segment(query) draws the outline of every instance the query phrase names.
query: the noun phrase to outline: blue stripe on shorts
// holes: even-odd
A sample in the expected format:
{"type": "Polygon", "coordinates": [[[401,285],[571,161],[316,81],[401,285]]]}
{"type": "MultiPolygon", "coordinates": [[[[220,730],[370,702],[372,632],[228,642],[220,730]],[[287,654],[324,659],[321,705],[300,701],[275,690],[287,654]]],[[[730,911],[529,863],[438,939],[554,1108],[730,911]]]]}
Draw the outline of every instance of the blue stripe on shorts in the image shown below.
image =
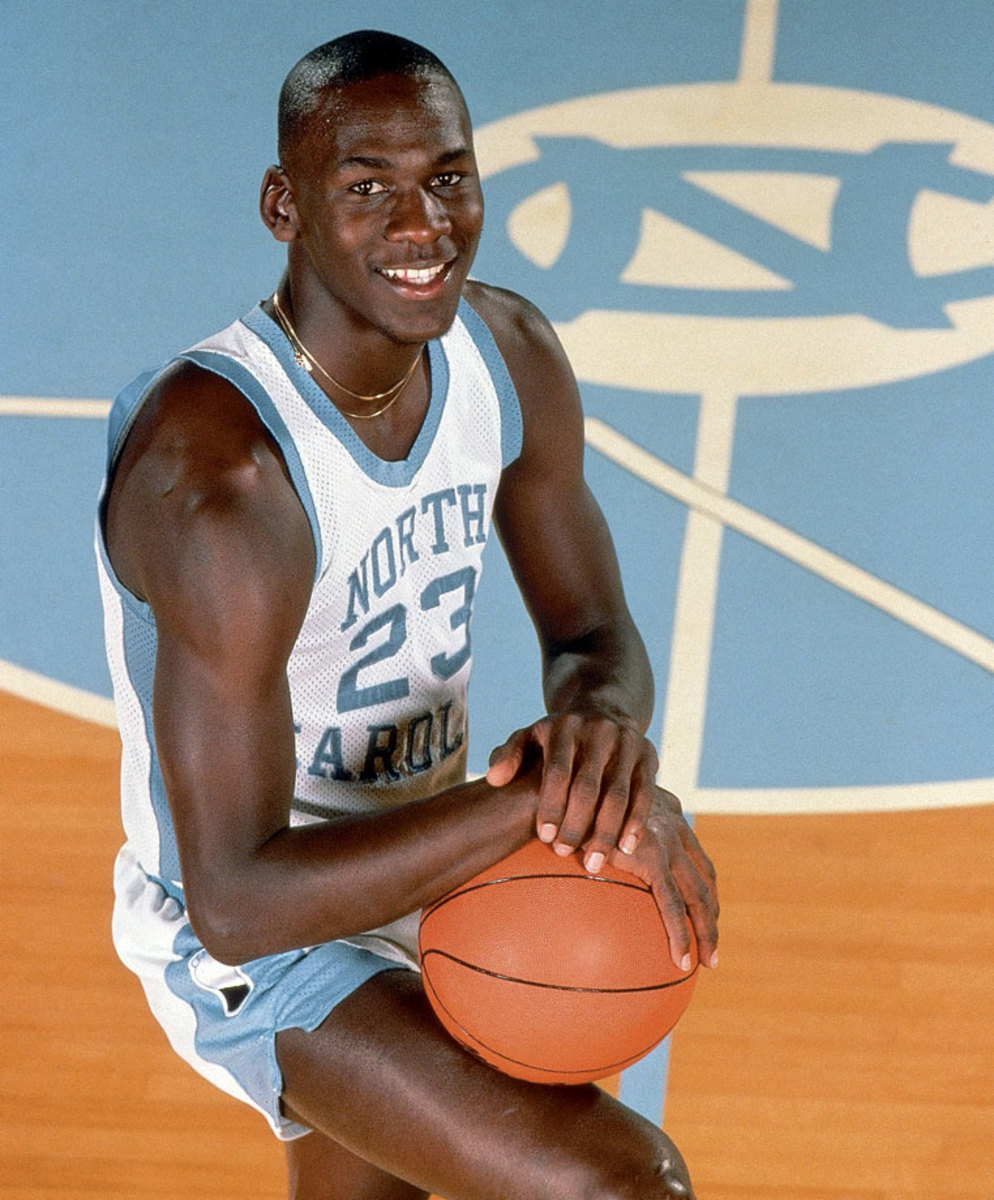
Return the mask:
{"type": "Polygon", "coordinates": [[[201,1058],[225,1069],[266,1116],[279,1139],[290,1140],[310,1132],[306,1127],[286,1118],[279,1107],[283,1081],[276,1054],[276,1033],[289,1028],[316,1029],[339,1002],[380,971],[399,968],[397,962],[343,942],[327,942],[307,950],[297,950],[261,958],[236,968],[225,967],[208,956],[187,921],[182,924],[173,944],[178,959],[166,966],[166,980],[171,992],[190,1006],[196,1017],[195,1049],[201,1058]]]}

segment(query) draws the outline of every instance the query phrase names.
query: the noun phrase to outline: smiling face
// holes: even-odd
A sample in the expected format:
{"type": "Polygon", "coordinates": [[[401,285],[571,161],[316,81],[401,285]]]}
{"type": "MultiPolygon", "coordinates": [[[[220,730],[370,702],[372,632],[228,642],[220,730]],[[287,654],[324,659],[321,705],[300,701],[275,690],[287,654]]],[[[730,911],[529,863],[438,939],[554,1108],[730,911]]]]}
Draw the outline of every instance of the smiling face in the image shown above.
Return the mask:
{"type": "Polygon", "coordinates": [[[395,343],[410,344],[441,336],[452,322],[482,229],[483,207],[469,118],[460,93],[448,77],[437,74],[385,75],[328,91],[296,139],[284,165],[288,219],[282,239],[290,242],[291,272],[302,284],[294,290],[314,299],[323,318],[354,337],[376,331],[395,343]]]}

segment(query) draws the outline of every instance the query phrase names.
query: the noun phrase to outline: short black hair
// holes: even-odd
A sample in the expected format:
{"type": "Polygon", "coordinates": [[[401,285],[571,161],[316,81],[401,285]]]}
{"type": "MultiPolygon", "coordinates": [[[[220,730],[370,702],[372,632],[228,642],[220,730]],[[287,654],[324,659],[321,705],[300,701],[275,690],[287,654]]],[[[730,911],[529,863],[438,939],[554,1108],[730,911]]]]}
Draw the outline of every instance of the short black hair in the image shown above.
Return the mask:
{"type": "Polygon", "coordinates": [[[303,131],[309,117],[320,108],[329,91],[389,74],[422,77],[441,74],[459,90],[454,77],[439,57],[423,46],[400,36],[376,30],[360,30],[349,33],[318,46],[298,61],[289,72],[280,91],[278,113],[278,151],[280,162],[285,164],[289,153],[303,131]]]}

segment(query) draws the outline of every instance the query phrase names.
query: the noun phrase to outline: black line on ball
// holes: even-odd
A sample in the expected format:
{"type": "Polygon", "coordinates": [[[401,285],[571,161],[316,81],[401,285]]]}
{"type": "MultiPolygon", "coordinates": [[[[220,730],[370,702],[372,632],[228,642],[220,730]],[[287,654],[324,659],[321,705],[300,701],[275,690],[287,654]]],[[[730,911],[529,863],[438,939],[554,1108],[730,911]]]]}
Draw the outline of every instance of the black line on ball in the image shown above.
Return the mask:
{"type": "MultiPolygon", "coordinates": [[[[543,1072],[549,1075],[573,1075],[585,1077],[579,1083],[593,1078],[602,1079],[619,1071],[643,1058],[664,1040],[672,1030],[655,1039],[644,1048],[615,1062],[571,1069],[546,1067],[514,1058],[490,1045],[463,1025],[443,1002],[430,978],[426,975],[424,980],[434,997],[434,1003],[445,1012],[454,1026],[461,1030],[465,1037],[506,1063],[536,1072],[543,1072]]],[[[499,1069],[494,1063],[488,1061],[475,1046],[468,1044],[447,1031],[462,1048],[489,1067],[499,1069]]],[[[556,1084],[557,1080],[545,1080],[545,1084],[556,1084]]]]}
{"type": "Polygon", "coordinates": [[[617,880],[589,874],[579,875],[549,872],[524,875],[513,875],[500,877],[463,887],[453,891],[434,902],[423,911],[421,918],[421,924],[434,912],[448,903],[460,897],[495,885],[538,880],[550,880],[620,886],[651,895],[650,887],[638,881],[617,880]]]}
{"type": "Polygon", "coordinates": [[[491,970],[474,963],[469,962],[442,950],[430,948],[421,954],[422,963],[434,955],[499,981],[515,983],[534,987],[567,992],[598,994],[629,994],[667,989],[681,984],[692,978],[696,974],[699,964],[695,963],[692,969],[678,979],[661,983],[628,987],[586,987],[544,982],[536,980],[512,976],[491,970]]]}

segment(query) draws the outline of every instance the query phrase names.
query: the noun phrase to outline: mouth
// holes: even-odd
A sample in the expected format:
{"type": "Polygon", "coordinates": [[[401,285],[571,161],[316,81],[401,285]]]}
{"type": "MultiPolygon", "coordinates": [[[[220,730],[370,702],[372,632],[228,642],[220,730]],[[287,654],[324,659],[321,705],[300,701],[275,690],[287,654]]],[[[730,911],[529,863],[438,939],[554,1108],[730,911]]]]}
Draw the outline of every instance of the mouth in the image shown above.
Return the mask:
{"type": "Polygon", "coordinates": [[[441,291],[452,264],[450,261],[424,266],[377,267],[377,272],[391,284],[409,294],[421,297],[433,297],[441,291]]]}

